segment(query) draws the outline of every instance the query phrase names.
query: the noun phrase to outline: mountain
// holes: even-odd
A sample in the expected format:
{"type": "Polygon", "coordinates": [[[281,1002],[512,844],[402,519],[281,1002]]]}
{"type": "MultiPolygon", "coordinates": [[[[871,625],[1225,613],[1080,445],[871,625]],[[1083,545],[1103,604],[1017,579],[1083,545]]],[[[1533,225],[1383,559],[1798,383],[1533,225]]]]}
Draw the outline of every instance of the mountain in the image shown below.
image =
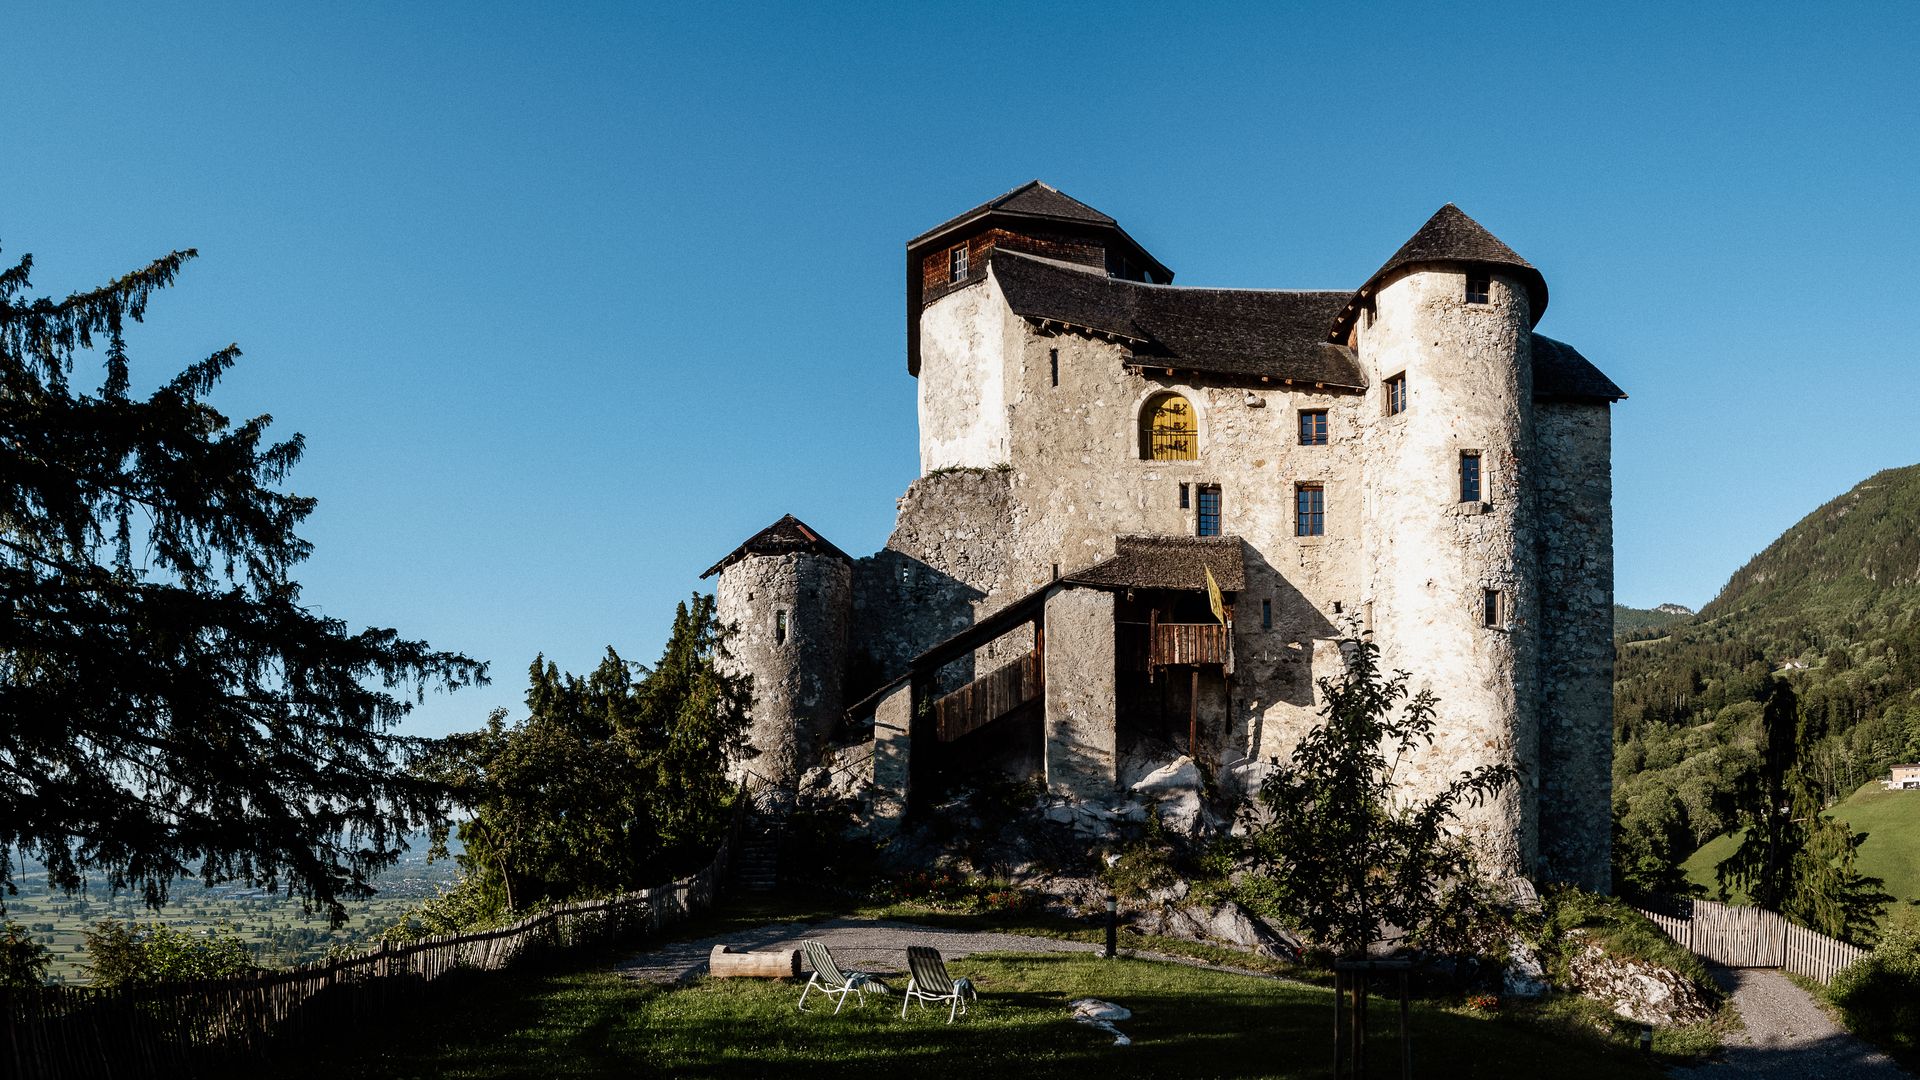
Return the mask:
{"type": "Polygon", "coordinates": [[[1683,606],[1669,603],[1659,605],[1650,609],[1641,609],[1615,604],[1613,610],[1614,633],[1617,639],[1637,640],[1661,636],[1675,623],[1694,616],[1695,612],[1683,606]]]}
{"type": "Polygon", "coordinates": [[[1799,706],[1797,742],[1803,772],[1830,804],[1846,797],[1899,761],[1920,760],[1920,465],[1879,472],[1803,518],[1743,566],[1696,616],[1620,635],[1615,684],[1615,816],[1620,828],[1615,862],[1625,881],[1677,863],[1731,826],[1735,792],[1759,767],[1761,703],[1779,679],[1791,687],[1799,706]]]}

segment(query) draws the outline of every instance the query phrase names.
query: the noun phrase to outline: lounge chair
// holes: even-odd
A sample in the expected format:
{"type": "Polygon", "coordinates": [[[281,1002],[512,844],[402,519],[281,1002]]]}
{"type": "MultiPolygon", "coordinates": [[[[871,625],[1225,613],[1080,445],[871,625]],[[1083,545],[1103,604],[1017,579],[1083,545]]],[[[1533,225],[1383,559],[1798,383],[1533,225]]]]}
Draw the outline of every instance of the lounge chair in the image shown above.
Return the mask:
{"type": "Polygon", "coordinates": [[[842,972],[823,942],[809,939],[801,942],[802,951],[813,970],[797,1007],[805,1012],[805,1002],[811,991],[817,987],[825,994],[836,998],[835,1015],[839,1012],[849,994],[859,994],[859,1004],[863,1005],[867,989],[880,990],[879,985],[862,972],[842,972]]]}
{"type": "Polygon", "coordinates": [[[948,1023],[952,1023],[956,1015],[965,1015],[968,999],[978,999],[970,980],[963,978],[956,979],[950,976],[938,951],[927,946],[908,946],[907,953],[910,976],[903,1001],[902,1018],[906,1017],[908,1005],[917,999],[921,1000],[924,1009],[926,1002],[950,1002],[948,1023]]]}

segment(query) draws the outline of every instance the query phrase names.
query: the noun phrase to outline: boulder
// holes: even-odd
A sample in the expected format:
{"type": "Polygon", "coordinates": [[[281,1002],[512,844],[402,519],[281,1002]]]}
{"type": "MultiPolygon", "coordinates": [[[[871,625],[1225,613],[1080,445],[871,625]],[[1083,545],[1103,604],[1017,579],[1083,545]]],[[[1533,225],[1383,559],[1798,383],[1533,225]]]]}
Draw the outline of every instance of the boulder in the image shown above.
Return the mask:
{"type": "Polygon", "coordinates": [[[1153,797],[1164,798],[1184,793],[1197,793],[1203,789],[1204,781],[1198,767],[1190,757],[1183,755],[1173,761],[1148,773],[1138,781],[1132,784],[1130,789],[1133,793],[1153,797]]]}
{"type": "Polygon", "coordinates": [[[1512,935],[1508,942],[1508,961],[1502,976],[1502,992],[1507,996],[1528,999],[1540,998],[1551,988],[1545,972],[1532,947],[1517,935],[1512,935]]]}
{"type": "MultiPolygon", "coordinates": [[[[1595,941],[1579,942],[1569,962],[1569,978],[1575,990],[1606,1005],[1619,1016],[1639,1023],[1660,1026],[1683,1025],[1706,1022],[1714,1016],[1714,1006],[1704,991],[1681,973],[1656,964],[1613,956],[1595,941]]],[[[1569,936],[1580,935],[1581,931],[1571,931],[1569,936]]]]}
{"type": "Polygon", "coordinates": [[[1169,832],[1184,836],[1192,836],[1199,833],[1206,821],[1203,805],[1198,793],[1194,791],[1183,791],[1162,800],[1157,804],[1158,815],[1169,832]]]}
{"type": "Polygon", "coordinates": [[[1278,768],[1272,762],[1247,759],[1235,763],[1223,769],[1220,775],[1220,786],[1222,793],[1235,800],[1246,801],[1256,797],[1262,784],[1278,768]]]}
{"type": "Polygon", "coordinates": [[[1208,941],[1230,945],[1276,958],[1292,959],[1298,956],[1298,942],[1269,926],[1237,902],[1228,901],[1218,905],[1194,904],[1178,907],[1168,904],[1145,921],[1148,932],[1200,941],[1208,941]]]}

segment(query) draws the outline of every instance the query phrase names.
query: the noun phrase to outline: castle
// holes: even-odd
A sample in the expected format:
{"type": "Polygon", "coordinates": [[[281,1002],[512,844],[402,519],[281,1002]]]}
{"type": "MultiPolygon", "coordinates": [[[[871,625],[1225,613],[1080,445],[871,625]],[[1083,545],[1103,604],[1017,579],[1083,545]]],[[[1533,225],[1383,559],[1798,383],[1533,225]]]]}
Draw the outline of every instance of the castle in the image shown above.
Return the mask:
{"type": "Polygon", "coordinates": [[[1543,274],[1452,204],[1443,207],[1356,290],[1176,288],[1172,272],[1108,216],[1036,180],[946,222],[907,243],[907,370],[917,377],[921,475],[900,500],[895,531],[881,552],[854,560],[791,515],[753,536],[715,566],[719,618],[736,626],[731,661],[755,677],[752,768],[780,785],[796,785],[830,741],[872,741],[870,790],[880,828],[916,811],[950,777],[994,769],[1042,779],[1051,794],[1094,805],[1119,799],[1122,762],[1135,744],[1171,745],[1224,777],[1287,751],[1318,717],[1317,680],[1342,671],[1341,638],[1370,630],[1386,670],[1404,669],[1438,696],[1438,740],[1401,774],[1424,788],[1496,759],[1518,766],[1522,782],[1470,812],[1465,825],[1499,870],[1601,890],[1609,887],[1612,639],[1610,405],[1625,394],[1572,347],[1534,332],[1549,299],[1543,274]]]}

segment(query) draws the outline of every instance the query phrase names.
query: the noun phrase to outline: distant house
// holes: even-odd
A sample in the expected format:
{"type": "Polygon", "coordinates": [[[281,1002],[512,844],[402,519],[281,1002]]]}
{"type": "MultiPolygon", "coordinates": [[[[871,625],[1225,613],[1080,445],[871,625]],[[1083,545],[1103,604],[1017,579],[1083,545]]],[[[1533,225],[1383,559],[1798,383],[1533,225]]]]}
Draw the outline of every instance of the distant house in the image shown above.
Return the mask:
{"type": "Polygon", "coordinates": [[[1920,762],[1911,764],[1898,764],[1891,767],[1888,787],[1892,789],[1920,789],[1920,762]]]}

